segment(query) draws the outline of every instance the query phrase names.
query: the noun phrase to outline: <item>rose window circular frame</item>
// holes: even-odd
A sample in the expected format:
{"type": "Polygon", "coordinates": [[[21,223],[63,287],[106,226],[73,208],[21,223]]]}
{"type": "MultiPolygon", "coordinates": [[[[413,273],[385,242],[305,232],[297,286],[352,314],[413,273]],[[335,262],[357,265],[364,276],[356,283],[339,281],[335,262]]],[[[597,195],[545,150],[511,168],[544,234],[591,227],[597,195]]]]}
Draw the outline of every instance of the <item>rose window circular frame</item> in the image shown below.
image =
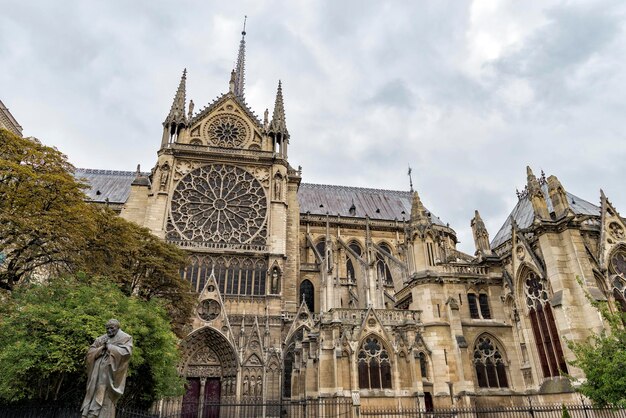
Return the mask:
{"type": "Polygon", "coordinates": [[[221,312],[221,308],[220,303],[213,299],[208,299],[201,301],[197,308],[198,316],[205,321],[209,322],[213,320],[219,316],[221,312]]]}
{"type": "Polygon", "coordinates": [[[178,182],[173,193],[170,208],[172,224],[183,239],[204,242],[250,244],[265,244],[265,236],[267,212],[267,198],[263,186],[252,174],[238,167],[224,164],[214,164],[197,168],[188,173],[178,182]]]}
{"type": "Polygon", "coordinates": [[[240,118],[234,115],[222,115],[214,118],[206,124],[206,134],[213,145],[221,147],[227,147],[229,148],[242,146],[248,135],[248,130],[244,121],[240,118]]]}

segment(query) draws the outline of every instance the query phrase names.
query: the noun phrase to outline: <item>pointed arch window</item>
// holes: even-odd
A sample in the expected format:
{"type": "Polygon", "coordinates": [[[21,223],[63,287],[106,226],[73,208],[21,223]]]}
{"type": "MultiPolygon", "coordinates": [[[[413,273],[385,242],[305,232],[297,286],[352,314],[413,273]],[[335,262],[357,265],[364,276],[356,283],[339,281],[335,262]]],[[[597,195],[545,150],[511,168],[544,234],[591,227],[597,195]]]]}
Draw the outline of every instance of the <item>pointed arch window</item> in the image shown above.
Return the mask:
{"type": "MultiPolygon", "coordinates": [[[[383,255],[377,252],[376,256],[377,262],[376,261],[377,271],[378,277],[381,282],[387,285],[393,285],[393,278],[390,270],[388,264],[387,264],[383,255]]],[[[382,251],[390,255],[392,254],[390,247],[386,243],[382,243],[378,245],[382,251]]]]}
{"type": "Polygon", "coordinates": [[[626,250],[621,248],[614,253],[610,260],[609,266],[609,270],[614,276],[612,284],[612,292],[617,305],[621,312],[626,312],[626,250]]]}
{"type": "Polygon", "coordinates": [[[194,256],[190,257],[187,267],[181,271],[181,276],[190,282],[193,290],[199,293],[203,289],[212,272],[214,273],[221,295],[264,295],[266,291],[267,269],[267,260],[260,258],[236,257],[214,257],[206,255],[207,256],[194,256]]]}
{"type": "Polygon", "coordinates": [[[486,335],[479,337],[474,348],[473,359],[477,380],[479,387],[488,388],[504,388],[508,387],[508,382],[505,363],[501,349],[494,343],[491,337],[486,335]]]}
{"type": "Polygon", "coordinates": [[[304,300],[310,312],[314,312],[314,285],[308,280],[306,279],[301,282],[300,287],[300,305],[304,300]]]}
{"type": "Polygon", "coordinates": [[[552,309],[549,301],[547,281],[533,272],[531,272],[526,275],[524,282],[524,290],[530,319],[542,370],[544,377],[554,377],[559,376],[562,372],[567,374],[567,366],[564,357],[563,352],[552,309]]]}
{"type": "Polygon", "coordinates": [[[426,354],[423,352],[419,352],[418,356],[419,365],[422,378],[423,379],[428,379],[428,360],[426,354]]]}
{"type": "MultiPolygon", "coordinates": [[[[346,255],[346,268],[347,278],[351,280],[354,280],[356,276],[354,265],[350,256],[346,255]]],[[[353,241],[349,244],[349,248],[353,251],[359,256],[361,256],[362,252],[361,248],[359,244],[353,241]]]]}
{"type": "Polygon", "coordinates": [[[391,368],[389,354],[376,336],[369,336],[364,340],[358,353],[358,365],[359,387],[362,389],[391,389],[391,368]]]}

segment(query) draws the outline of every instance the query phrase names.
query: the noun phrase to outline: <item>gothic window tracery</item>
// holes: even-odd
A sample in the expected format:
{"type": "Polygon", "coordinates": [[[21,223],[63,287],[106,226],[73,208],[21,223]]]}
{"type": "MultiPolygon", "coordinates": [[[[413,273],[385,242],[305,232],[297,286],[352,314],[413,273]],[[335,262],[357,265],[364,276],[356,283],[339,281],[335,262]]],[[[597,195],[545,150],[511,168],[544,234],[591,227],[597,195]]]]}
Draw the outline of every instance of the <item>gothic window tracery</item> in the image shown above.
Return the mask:
{"type": "Polygon", "coordinates": [[[626,312],[626,250],[621,246],[611,257],[609,265],[609,271],[613,276],[612,283],[612,292],[616,303],[621,312],[626,312]]]}
{"type": "Polygon", "coordinates": [[[362,389],[391,389],[391,367],[389,355],[387,351],[377,337],[373,336],[367,336],[363,342],[358,353],[358,365],[359,387],[362,389]]]}
{"type": "Polygon", "coordinates": [[[206,124],[206,134],[213,145],[220,147],[226,147],[230,148],[235,147],[240,147],[245,141],[248,134],[245,122],[235,115],[223,115],[215,118],[206,124]]]}
{"type": "Polygon", "coordinates": [[[187,268],[181,272],[181,276],[185,279],[189,281],[194,291],[199,292],[203,289],[212,271],[213,271],[221,294],[226,295],[265,295],[266,291],[267,269],[267,264],[266,260],[261,258],[232,256],[232,257],[204,255],[206,256],[195,256],[190,258],[187,268]]]}
{"type": "MultiPolygon", "coordinates": [[[[383,255],[377,252],[376,256],[377,262],[376,261],[377,271],[378,277],[381,282],[387,285],[393,285],[393,279],[388,264],[387,264],[383,255]]],[[[390,255],[392,254],[390,247],[385,243],[381,243],[379,246],[381,250],[390,255]]]]}
{"type": "Polygon", "coordinates": [[[549,302],[548,285],[547,281],[533,272],[529,272],[525,277],[524,284],[524,291],[530,319],[542,370],[544,377],[553,377],[560,376],[561,372],[567,373],[567,366],[564,357],[552,309],[549,302]]]}
{"type": "Polygon", "coordinates": [[[475,367],[476,375],[479,387],[490,388],[504,388],[508,387],[508,382],[507,378],[505,361],[499,347],[493,342],[491,337],[484,335],[479,338],[474,348],[473,359],[475,367]]]}
{"type": "Polygon", "coordinates": [[[613,280],[613,295],[621,312],[626,312],[626,282],[621,276],[616,276],[613,280]]]}
{"type": "Polygon", "coordinates": [[[262,185],[252,174],[238,167],[224,164],[215,164],[197,168],[186,175],[178,183],[173,194],[170,208],[172,225],[182,239],[192,241],[237,244],[265,244],[267,208],[267,198],[262,185]]]}

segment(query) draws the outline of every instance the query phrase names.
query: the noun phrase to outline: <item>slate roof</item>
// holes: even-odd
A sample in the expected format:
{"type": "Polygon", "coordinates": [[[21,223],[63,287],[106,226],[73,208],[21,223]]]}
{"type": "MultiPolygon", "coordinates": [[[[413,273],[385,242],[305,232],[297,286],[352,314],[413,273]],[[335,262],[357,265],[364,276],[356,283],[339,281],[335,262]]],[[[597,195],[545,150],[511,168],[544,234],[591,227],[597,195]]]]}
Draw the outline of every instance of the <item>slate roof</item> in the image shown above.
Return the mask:
{"type": "MultiPolygon", "coordinates": [[[[529,227],[533,223],[534,217],[534,211],[529,198],[525,196],[520,199],[503,225],[493,239],[491,243],[491,248],[496,248],[511,238],[511,221],[514,219],[520,229],[529,227]]],[[[591,215],[600,216],[600,207],[597,206],[570,193],[566,192],[569,205],[573,212],[578,215],[591,215]]],[[[541,188],[548,207],[548,212],[553,212],[553,206],[548,194],[548,189],[545,183],[541,188]]]]}
{"type": "MultiPolygon", "coordinates": [[[[126,202],[130,193],[130,186],[136,176],[136,172],[130,171],[120,171],[76,168],[74,175],[76,178],[81,179],[91,186],[85,192],[90,201],[104,203],[108,197],[109,203],[117,203],[122,204],[126,202]]],[[[142,174],[147,175],[150,173],[143,173],[142,174]]]]}
{"type": "MultiPolygon", "coordinates": [[[[298,193],[298,197],[300,204],[300,212],[318,215],[339,215],[349,217],[363,218],[367,215],[370,219],[383,220],[409,220],[411,211],[412,194],[408,191],[398,191],[342,186],[313,184],[301,183],[298,193]],[[353,202],[355,206],[355,215],[350,215],[349,211],[353,202]]],[[[80,169],[75,170],[75,177],[82,179],[91,186],[86,192],[89,199],[96,202],[105,202],[108,197],[109,203],[118,203],[122,204],[127,200],[130,193],[130,187],[136,176],[136,172],[130,171],[119,171],[88,169],[80,169]]],[[[433,214],[431,218],[434,224],[445,226],[443,222],[433,214]]]]}
{"type": "MultiPolygon", "coordinates": [[[[300,212],[321,215],[339,215],[347,217],[351,216],[349,210],[353,202],[356,210],[354,217],[364,218],[367,214],[371,219],[390,220],[400,220],[404,219],[409,220],[411,211],[412,194],[408,191],[399,191],[343,186],[312,184],[301,183],[298,193],[298,199],[300,203],[300,212]]],[[[431,218],[433,223],[444,226],[446,225],[436,216],[432,214],[431,218]]]]}

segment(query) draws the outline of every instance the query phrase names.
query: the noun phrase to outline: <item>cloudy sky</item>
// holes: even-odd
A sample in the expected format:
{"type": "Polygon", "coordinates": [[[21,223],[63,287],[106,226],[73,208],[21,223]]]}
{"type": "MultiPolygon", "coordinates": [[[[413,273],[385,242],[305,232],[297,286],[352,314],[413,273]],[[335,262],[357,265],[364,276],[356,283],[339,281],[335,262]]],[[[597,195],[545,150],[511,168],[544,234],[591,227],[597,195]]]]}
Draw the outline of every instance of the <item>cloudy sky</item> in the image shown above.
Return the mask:
{"type": "Polygon", "coordinates": [[[145,170],[153,166],[162,131],[161,124],[169,110],[183,67],[188,69],[187,97],[200,109],[226,90],[236,55],[243,17],[247,14],[246,100],[259,116],[272,105],[278,78],[283,81],[288,127],[291,133],[290,163],[302,166],[305,182],[408,190],[407,166],[413,167],[414,183],[427,207],[458,231],[462,250],[474,253],[469,223],[475,209],[479,209],[493,237],[517,201],[515,190],[525,187],[527,165],[557,176],[569,192],[597,204],[601,187],[621,212],[626,213],[626,32],[626,4],[622,1],[422,1],[418,2],[346,1],[97,1],[0,0],[0,97],[24,128],[24,132],[62,150],[77,167],[134,170],[138,162],[145,170]]]}

